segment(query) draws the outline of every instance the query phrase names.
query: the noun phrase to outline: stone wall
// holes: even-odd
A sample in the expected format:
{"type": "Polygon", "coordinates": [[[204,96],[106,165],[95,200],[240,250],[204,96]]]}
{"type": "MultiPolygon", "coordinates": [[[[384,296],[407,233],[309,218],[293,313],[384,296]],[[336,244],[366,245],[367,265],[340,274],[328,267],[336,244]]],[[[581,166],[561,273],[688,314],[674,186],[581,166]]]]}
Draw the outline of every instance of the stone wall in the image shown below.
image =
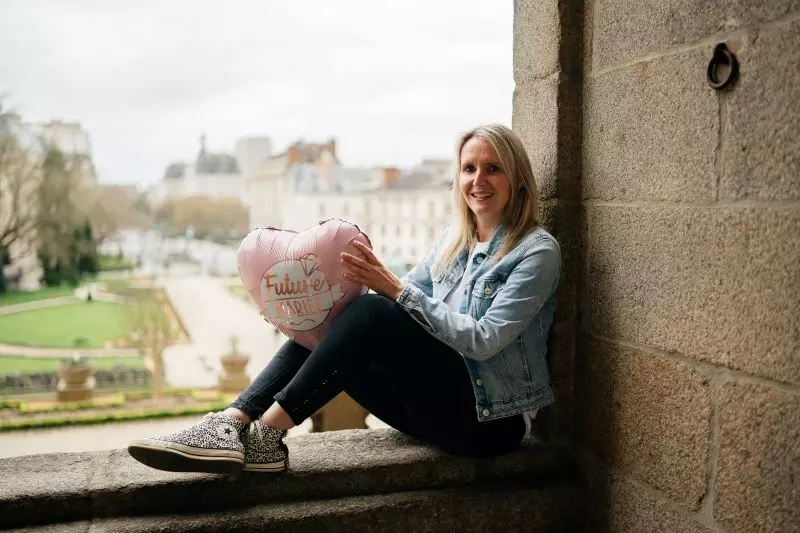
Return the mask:
{"type": "Polygon", "coordinates": [[[729,1],[719,0],[516,0],[515,5],[515,67],[514,126],[529,150],[545,201],[546,218],[568,247],[561,319],[555,332],[568,332],[569,341],[556,342],[552,354],[556,377],[575,416],[555,411],[559,426],[582,461],[595,489],[591,531],[780,532],[798,531],[800,520],[800,69],[800,0],[729,1]],[[725,42],[740,59],[740,79],[729,92],[716,92],[706,84],[706,68],[716,43],[725,42]]]}

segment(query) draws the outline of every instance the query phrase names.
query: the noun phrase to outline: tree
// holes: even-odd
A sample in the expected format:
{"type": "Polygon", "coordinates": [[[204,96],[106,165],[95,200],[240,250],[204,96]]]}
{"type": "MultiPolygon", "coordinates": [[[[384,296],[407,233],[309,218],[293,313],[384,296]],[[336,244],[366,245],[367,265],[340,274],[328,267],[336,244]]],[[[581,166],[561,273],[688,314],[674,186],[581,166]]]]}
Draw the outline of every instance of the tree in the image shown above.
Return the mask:
{"type": "Polygon", "coordinates": [[[22,145],[15,129],[20,123],[19,115],[4,110],[0,99],[0,247],[9,248],[34,232],[39,221],[33,196],[40,182],[41,158],[22,145]]]}
{"type": "Polygon", "coordinates": [[[163,398],[163,350],[177,341],[180,336],[180,327],[165,310],[166,303],[163,293],[157,291],[153,299],[151,291],[139,289],[133,292],[133,298],[129,305],[131,325],[131,337],[135,346],[142,357],[149,361],[152,368],[154,380],[154,395],[157,400],[163,398]]]}
{"type": "Polygon", "coordinates": [[[43,282],[49,286],[58,285],[62,280],[76,285],[80,276],[77,266],[81,236],[79,228],[80,214],[76,206],[77,177],[70,167],[66,158],[58,149],[51,147],[46,152],[41,165],[41,178],[36,189],[35,199],[37,207],[36,227],[37,254],[43,270],[43,282]]]}
{"type": "Polygon", "coordinates": [[[99,246],[121,229],[130,228],[141,228],[149,225],[150,216],[141,210],[141,204],[139,200],[139,194],[134,190],[120,186],[97,186],[89,193],[88,207],[83,210],[90,219],[94,236],[99,246]]]}
{"type": "Polygon", "coordinates": [[[7,285],[4,271],[4,267],[10,263],[10,254],[7,247],[3,246],[0,246],[0,296],[7,291],[7,285]]]}
{"type": "Polygon", "coordinates": [[[78,233],[77,243],[78,241],[77,269],[80,275],[88,274],[89,275],[96,275],[99,271],[99,264],[97,254],[97,249],[98,243],[94,237],[92,226],[88,218],[84,224],[83,230],[78,233]]]}
{"type": "Polygon", "coordinates": [[[156,215],[157,221],[171,228],[173,232],[182,232],[187,227],[192,226],[195,231],[195,235],[200,238],[217,236],[224,237],[245,235],[248,228],[248,210],[237,198],[211,198],[203,196],[193,196],[179,199],[166,203],[160,207],[156,215]]]}

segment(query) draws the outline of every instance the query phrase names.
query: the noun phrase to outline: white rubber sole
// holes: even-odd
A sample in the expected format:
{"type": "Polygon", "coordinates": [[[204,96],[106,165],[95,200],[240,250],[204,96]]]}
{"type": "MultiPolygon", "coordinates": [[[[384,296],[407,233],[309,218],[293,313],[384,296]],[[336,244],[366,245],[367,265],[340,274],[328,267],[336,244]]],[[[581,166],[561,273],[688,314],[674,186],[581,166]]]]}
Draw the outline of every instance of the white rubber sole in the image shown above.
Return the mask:
{"type": "Polygon", "coordinates": [[[253,472],[278,472],[286,470],[288,465],[288,460],[269,463],[245,463],[243,470],[253,472]]]}
{"type": "Polygon", "coordinates": [[[129,454],[138,461],[148,466],[161,470],[183,472],[236,473],[244,467],[244,453],[233,450],[200,448],[177,443],[145,438],[132,441],[128,447],[129,454]]]}

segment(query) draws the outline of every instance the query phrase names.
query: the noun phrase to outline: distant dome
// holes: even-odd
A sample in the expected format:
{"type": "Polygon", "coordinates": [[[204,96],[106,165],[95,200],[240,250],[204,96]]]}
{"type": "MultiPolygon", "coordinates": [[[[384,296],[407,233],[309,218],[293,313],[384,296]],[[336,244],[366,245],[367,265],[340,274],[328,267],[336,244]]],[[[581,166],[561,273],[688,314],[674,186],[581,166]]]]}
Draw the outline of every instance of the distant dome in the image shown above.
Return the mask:
{"type": "Polygon", "coordinates": [[[167,166],[164,175],[164,179],[180,179],[184,177],[186,170],[186,163],[172,163],[167,166]]]}
{"type": "Polygon", "coordinates": [[[198,155],[194,171],[198,174],[238,174],[240,171],[235,158],[229,154],[219,153],[202,153],[198,155]]]}

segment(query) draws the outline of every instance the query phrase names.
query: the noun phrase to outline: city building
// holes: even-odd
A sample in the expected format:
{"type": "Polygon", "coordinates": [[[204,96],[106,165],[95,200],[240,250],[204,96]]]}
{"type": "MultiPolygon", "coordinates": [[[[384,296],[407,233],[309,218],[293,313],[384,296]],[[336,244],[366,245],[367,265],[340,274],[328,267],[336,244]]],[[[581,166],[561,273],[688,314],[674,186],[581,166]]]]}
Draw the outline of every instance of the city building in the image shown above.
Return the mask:
{"type": "Polygon", "coordinates": [[[451,202],[452,161],[429,159],[407,171],[392,167],[356,168],[342,166],[336,157],[334,140],[324,144],[295,143],[285,152],[265,161],[248,185],[248,203],[250,207],[251,227],[273,226],[299,232],[329,218],[342,218],[359,226],[369,237],[377,254],[397,270],[403,270],[422,259],[448,224],[451,202]]]}
{"type": "Polygon", "coordinates": [[[208,151],[206,144],[206,138],[204,134],[200,139],[200,149],[193,163],[178,161],[168,164],[161,180],[147,193],[151,205],[160,205],[167,201],[194,196],[203,196],[213,198],[236,198],[245,203],[247,195],[247,173],[255,171],[259,166],[260,162],[270,157],[272,153],[272,144],[270,139],[265,137],[249,137],[241,139],[237,142],[234,154],[208,151]]]}
{"type": "Polygon", "coordinates": [[[377,253],[400,270],[422,259],[449,222],[452,191],[453,161],[448,159],[425,159],[408,171],[393,167],[360,168],[343,166],[337,157],[335,138],[320,143],[296,141],[281,152],[273,154],[271,141],[265,137],[244,138],[237,142],[235,154],[211,153],[206,150],[205,138],[201,137],[200,151],[194,163],[174,162],[167,166],[162,180],[150,192],[151,203],[158,205],[168,200],[191,196],[238,197],[249,210],[249,227],[273,227],[301,231],[329,218],[342,218],[357,224],[370,238],[377,253]]]}

